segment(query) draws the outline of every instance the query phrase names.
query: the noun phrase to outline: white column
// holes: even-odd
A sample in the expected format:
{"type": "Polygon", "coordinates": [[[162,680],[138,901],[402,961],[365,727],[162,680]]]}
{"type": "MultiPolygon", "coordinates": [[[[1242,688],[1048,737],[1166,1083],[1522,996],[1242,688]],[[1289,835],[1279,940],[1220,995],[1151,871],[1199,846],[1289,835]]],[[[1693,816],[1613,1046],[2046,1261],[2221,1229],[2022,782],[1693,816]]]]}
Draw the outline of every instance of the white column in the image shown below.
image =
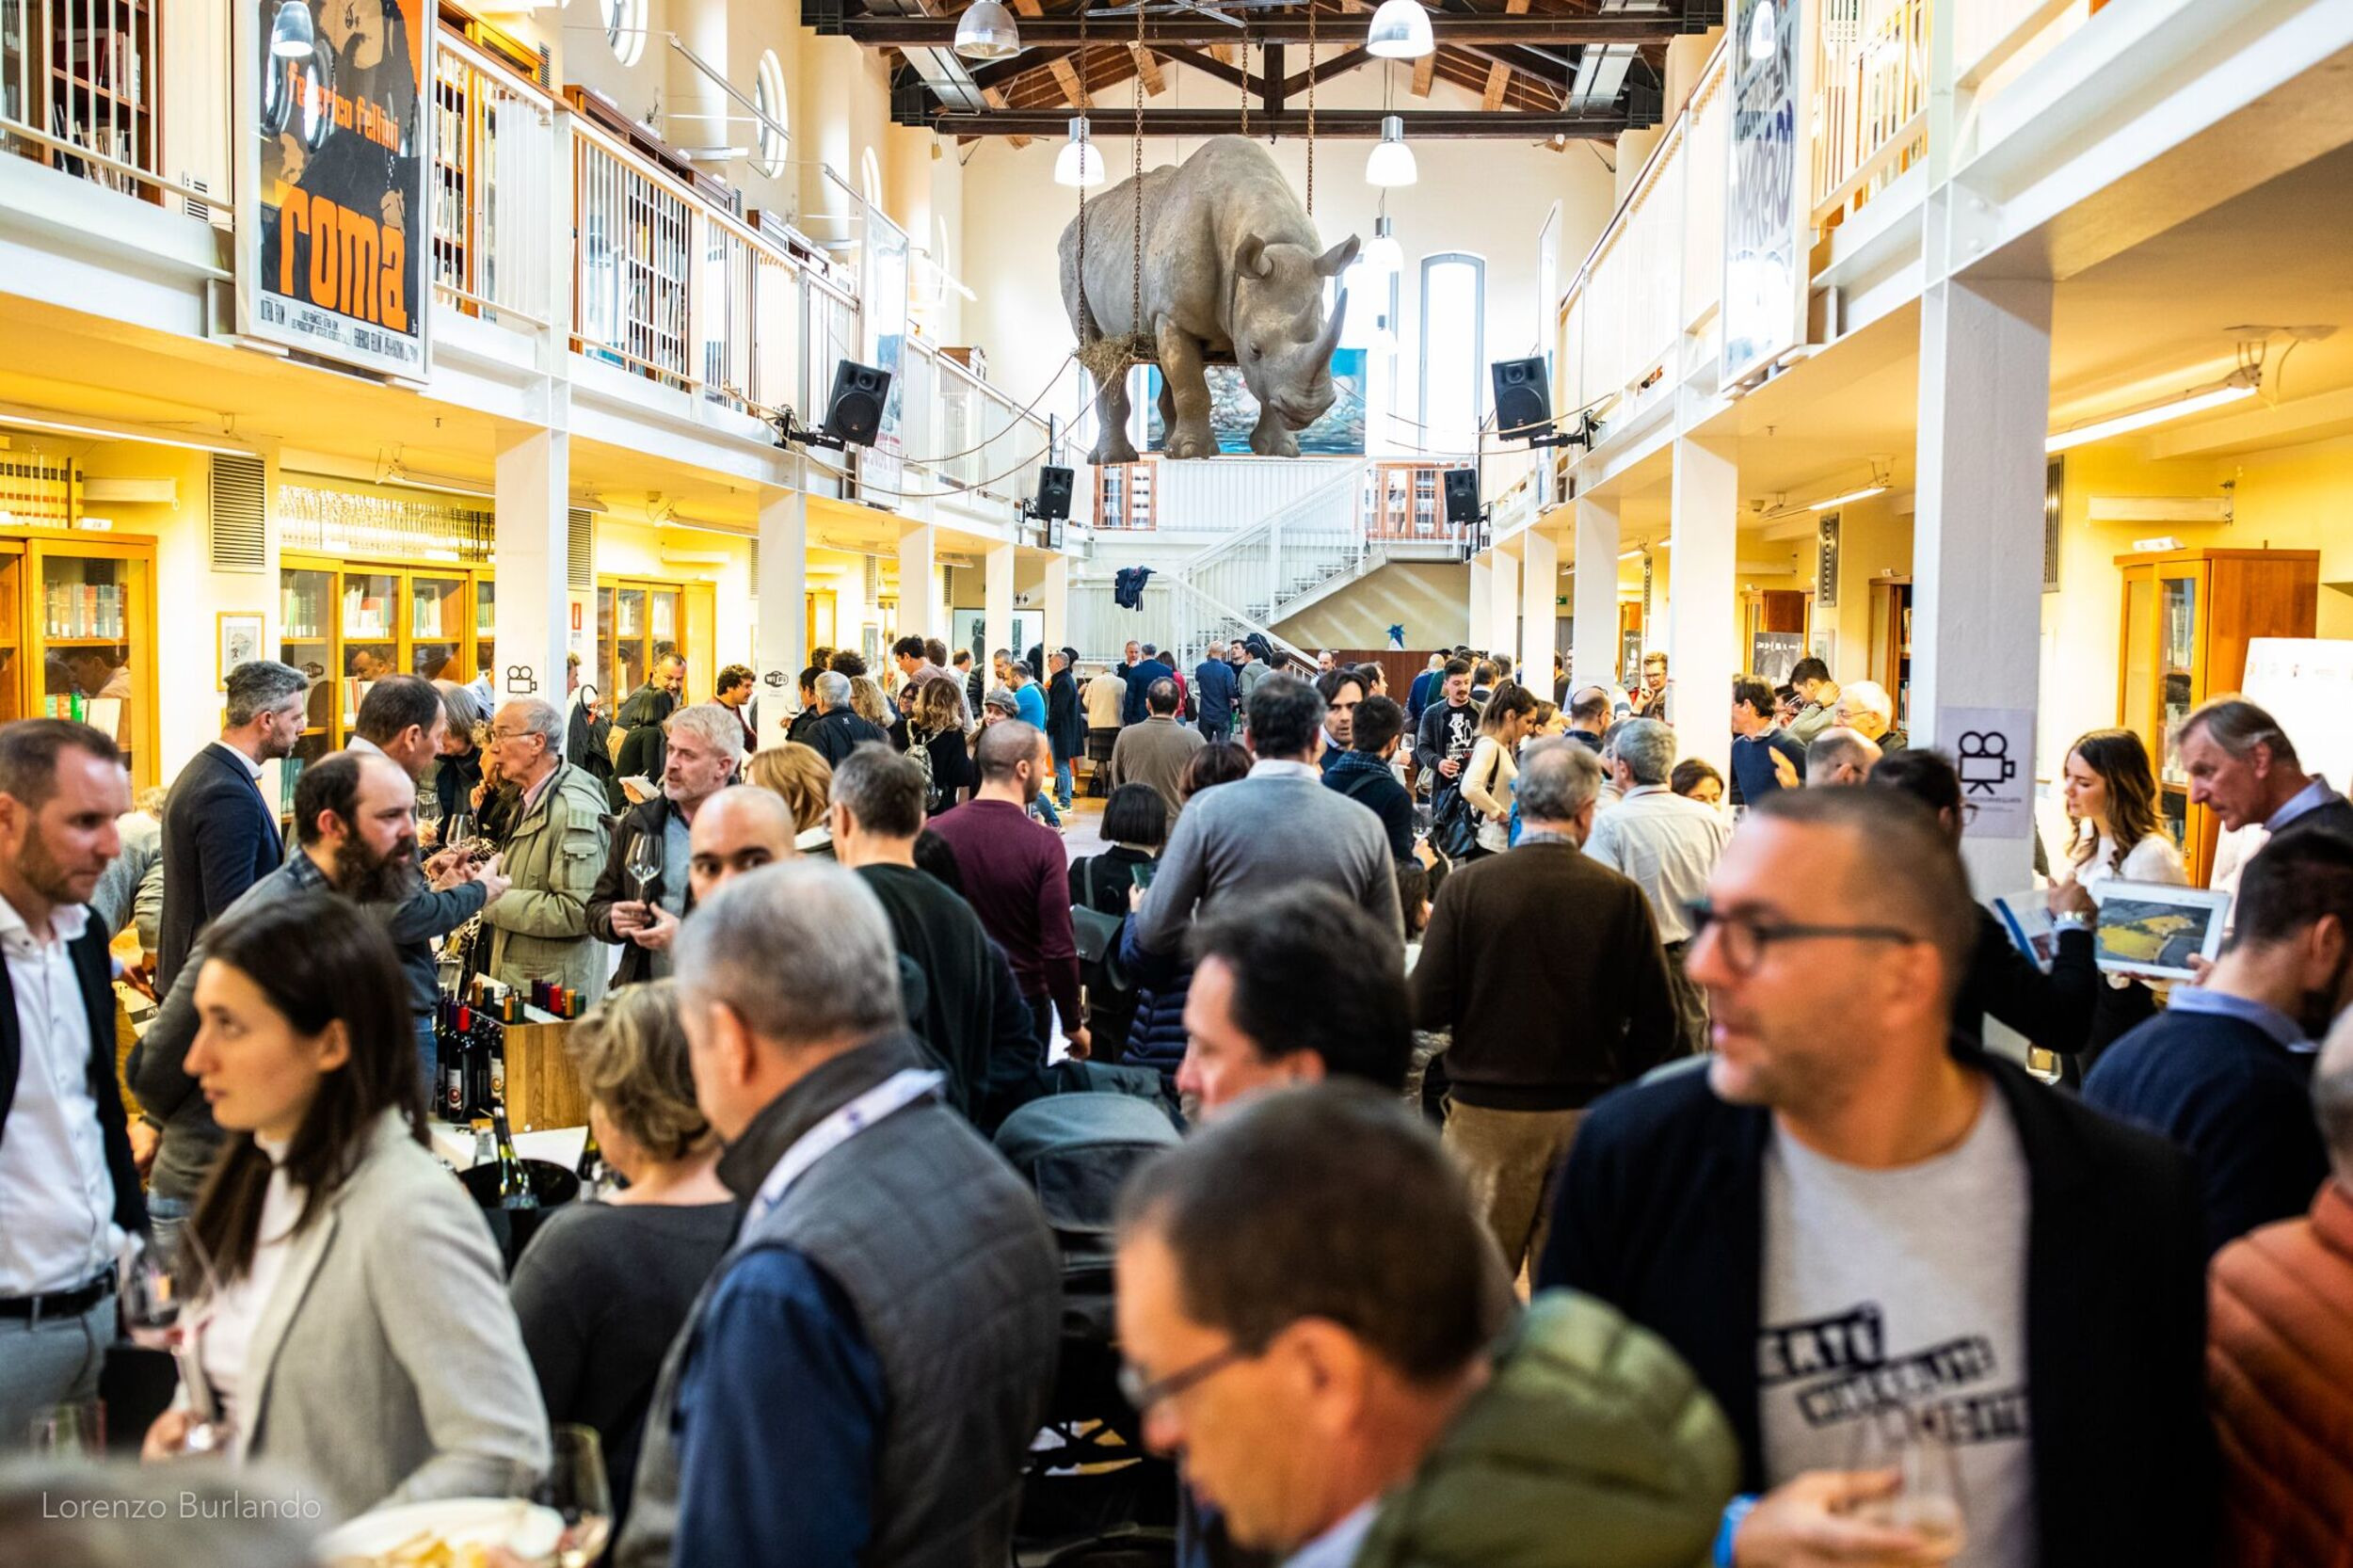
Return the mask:
{"type": "MultiPolygon", "coordinates": [[[[1998,710],[2017,716],[2004,724],[2006,756],[2031,796],[2034,765],[2032,715],[2038,696],[2052,282],[2045,280],[1973,280],[1956,278],[1930,288],[1924,298],[1913,552],[1913,629],[1909,734],[1913,744],[1956,752],[1964,725],[1945,719],[1955,710],[1998,710]]],[[[1987,896],[2030,884],[2031,822],[1983,809],[1962,842],[1975,888],[1987,896]]],[[[1965,727],[1983,731],[1988,722],[1979,714],[1965,727]]]]}
{"type": "MultiPolygon", "coordinates": [[[[494,515],[496,616],[492,684],[498,701],[535,696],[563,710],[568,615],[568,567],[569,527],[568,429],[531,429],[501,443],[495,452],[494,515]]],[[[607,694],[607,703],[617,701],[619,694],[607,694]]]]}
{"type": "Polygon", "coordinates": [[[1494,552],[1490,551],[1474,554],[1469,561],[1469,583],[1467,629],[1465,642],[1471,648],[1481,649],[1490,647],[1494,599],[1492,584],[1494,552]]]}
{"type": "Polygon", "coordinates": [[[1486,638],[1476,643],[1477,649],[1481,654],[1510,653],[1514,646],[1519,607],[1519,560],[1499,547],[1493,551],[1489,575],[1490,600],[1486,638]]]}
{"type": "MultiPolygon", "coordinates": [[[[985,646],[980,656],[984,668],[998,648],[1013,648],[1013,621],[1016,546],[1011,542],[988,547],[984,553],[984,622],[985,646]]],[[[984,685],[994,682],[993,673],[984,680],[984,685]]]]}
{"type": "Polygon", "coordinates": [[[936,529],[930,523],[902,526],[899,542],[897,632],[902,636],[944,637],[945,628],[937,604],[937,564],[936,529]]]}
{"type": "Polygon", "coordinates": [[[1519,665],[1521,682],[1546,699],[1552,693],[1552,657],[1555,649],[1559,568],[1559,540],[1547,530],[1532,527],[1522,536],[1523,552],[1520,616],[1519,665]]]}
{"type": "Polygon", "coordinates": [[[805,491],[797,488],[762,488],[757,516],[760,566],[754,644],[759,683],[760,736],[762,746],[780,743],[782,724],[798,702],[797,680],[808,660],[807,514],[805,491]]]}
{"type": "Polygon", "coordinates": [[[1703,758],[1729,777],[1731,678],[1742,665],[1737,644],[1737,541],[1738,499],[1735,450],[1731,442],[1682,437],[1673,442],[1671,510],[1673,540],[1667,647],[1679,756],[1703,758]]]}
{"type": "Polygon", "coordinates": [[[1578,498],[1576,503],[1574,616],[1571,684],[1611,684],[1618,677],[1620,615],[1618,590],[1622,531],[1615,501],[1578,498]]]}
{"type": "Polygon", "coordinates": [[[1042,589],[1042,602],[1044,624],[1043,645],[1050,649],[1072,643],[1068,613],[1070,557],[1056,552],[1045,563],[1042,589]]]}

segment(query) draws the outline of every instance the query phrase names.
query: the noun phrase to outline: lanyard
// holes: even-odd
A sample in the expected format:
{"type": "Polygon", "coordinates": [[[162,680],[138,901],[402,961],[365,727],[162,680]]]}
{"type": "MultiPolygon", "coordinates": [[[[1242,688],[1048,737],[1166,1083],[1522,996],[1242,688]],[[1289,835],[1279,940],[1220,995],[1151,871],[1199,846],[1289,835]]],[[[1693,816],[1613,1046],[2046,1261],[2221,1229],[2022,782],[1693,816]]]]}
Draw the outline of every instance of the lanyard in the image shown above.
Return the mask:
{"type": "Polygon", "coordinates": [[[788,1148],[760,1185],[753,1203],[752,1219],[762,1217],[781,1201],[790,1186],[826,1155],[897,1111],[935,1094],[945,1081],[945,1075],[935,1070],[905,1068],[831,1112],[788,1148]]]}

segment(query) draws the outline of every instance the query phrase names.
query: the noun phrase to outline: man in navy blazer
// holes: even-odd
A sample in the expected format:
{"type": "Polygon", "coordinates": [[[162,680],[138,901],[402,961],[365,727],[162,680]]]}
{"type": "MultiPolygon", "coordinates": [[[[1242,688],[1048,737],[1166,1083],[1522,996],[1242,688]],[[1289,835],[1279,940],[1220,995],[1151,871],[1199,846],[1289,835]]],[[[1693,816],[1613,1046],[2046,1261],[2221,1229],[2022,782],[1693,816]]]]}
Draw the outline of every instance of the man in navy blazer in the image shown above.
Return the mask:
{"type": "Polygon", "coordinates": [[[175,779],[167,801],[163,825],[164,901],[159,928],[157,980],[159,994],[167,992],[200,930],[255,882],[276,869],[285,857],[275,810],[260,791],[262,764],[290,756],[306,724],[309,680],[302,672],[277,661],[255,660],[237,665],[227,677],[227,724],[218,742],[200,749],[175,779]]]}
{"type": "Polygon", "coordinates": [[[0,1432],[19,1443],[33,1418],[57,1404],[95,1398],[105,1349],[116,1337],[113,1257],[118,1234],[145,1228],[146,1218],[115,1070],[115,1011],[104,924],[89,918],[87,900],[121,846],[115,819],[130,807],[130,790],[115,743],[96,728],[56,719],[34,719],[0,726],[0,1207],[9,1217],[0,1236],[0,1432]]]}

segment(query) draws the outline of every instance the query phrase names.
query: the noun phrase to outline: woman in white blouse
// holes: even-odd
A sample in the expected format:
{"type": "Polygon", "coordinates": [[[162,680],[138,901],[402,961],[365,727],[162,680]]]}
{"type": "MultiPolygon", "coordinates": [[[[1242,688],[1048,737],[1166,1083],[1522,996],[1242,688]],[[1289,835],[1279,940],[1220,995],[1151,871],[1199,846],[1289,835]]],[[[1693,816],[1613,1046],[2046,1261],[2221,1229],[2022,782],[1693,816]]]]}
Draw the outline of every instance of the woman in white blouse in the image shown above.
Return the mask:
{"type": "Polygon", "coordinates": [[[1516,752],[1533,719],[1539,701],[1529,689],[1506,680],[1493,693],[1481,712],[1478,736],[1463,773],[1462,793],[1465,802],[1480,814],[1474,860],[1510,848],[1509,826],[1513,794],[1517,772],[1516,752]]]}
{"type": "MultiPolygon", "coordinates": [[[[2185,866],[2159,814],[2157,788],[2148,754],[2138,735],[2125,728],[2093,730],[2079,738],[2067,755],[2061,792],[2073,833],[2069,848],[2070,868],[2060,876],[2091,891],[2111,881],[2187,885],[2185,866]]],[[[2111,975],[2096,1007],[2091,1033],[2079,1065],[2087,1072],[2101,1048],[2154,1013],[2154,998],[2145,984],[2111,975]]]]}
{"type": "MultiPolygon", "coordinates": [[[[200,1029],[186,1060],[228,1138],[186,1227],[211,1264],[217,1292],[197,1305],[202,1369],[242,1458],[273,1460],[309,1475],[339,1514],[420,1498],[504,1495],[546,1467],[548,1424],[488,1227],[474,1201],[428,1151],[406,984],[382,925],[345,899],[305,893],[232,912],[211,927],[195,989],[200,1029]]],[[[177,1408],[159,1418],[146,1438],[149,1458],[171,1457],[186,1447],[191,1412],[177,1408]]]]}

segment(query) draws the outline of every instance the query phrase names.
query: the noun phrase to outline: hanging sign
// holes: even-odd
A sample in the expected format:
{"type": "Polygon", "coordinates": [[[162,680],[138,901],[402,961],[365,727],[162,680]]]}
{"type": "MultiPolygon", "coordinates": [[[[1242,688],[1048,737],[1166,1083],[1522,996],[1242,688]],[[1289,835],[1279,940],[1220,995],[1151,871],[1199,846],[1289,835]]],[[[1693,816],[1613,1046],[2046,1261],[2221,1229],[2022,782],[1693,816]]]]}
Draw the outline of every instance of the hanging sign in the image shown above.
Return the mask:
{"type": "Polygon", "coordinates": [[[910,245],[908,234],[870,202],[863,206],[865,234],[861,312],[866,362],[888,374],[890,378],[876,439],[858,459],[861,496],[889,507],[899,504],[904,462],[904,391],[905,382],[910,245]]]}
{"type": "Polygon", "coordinates": [[[429,0],[260,0],[238,8],[245,34],[238,50],[237,323],[239,333],[362,370],[420,380],[427,369],[426,263],[432,243],[427,133],[435,24],[429,0]]]}
{"type": "Polygon", "coordinates": [[[1808,280],[1803,230],[1810,216],[1801,193],[1803,167],[1801,152],[1802,32],[1800,0],[1738,0],[1730,44],[1730,137],[1724,224],[1725,263],[1721,312],[1721,384],[1729,385],[1775,360],[1804,338],[1808,280]]]}
{"type": "Polygon", "coordinates": [[[2028,839],[2033,833],[2033,768],[2035,720],[2033,710],[1939,707],[1935,733],[1939,746],[1951,752],[1960,779],[1964,808],[1973,808],[1965,830],[1973,839],[2028,839]]]}

